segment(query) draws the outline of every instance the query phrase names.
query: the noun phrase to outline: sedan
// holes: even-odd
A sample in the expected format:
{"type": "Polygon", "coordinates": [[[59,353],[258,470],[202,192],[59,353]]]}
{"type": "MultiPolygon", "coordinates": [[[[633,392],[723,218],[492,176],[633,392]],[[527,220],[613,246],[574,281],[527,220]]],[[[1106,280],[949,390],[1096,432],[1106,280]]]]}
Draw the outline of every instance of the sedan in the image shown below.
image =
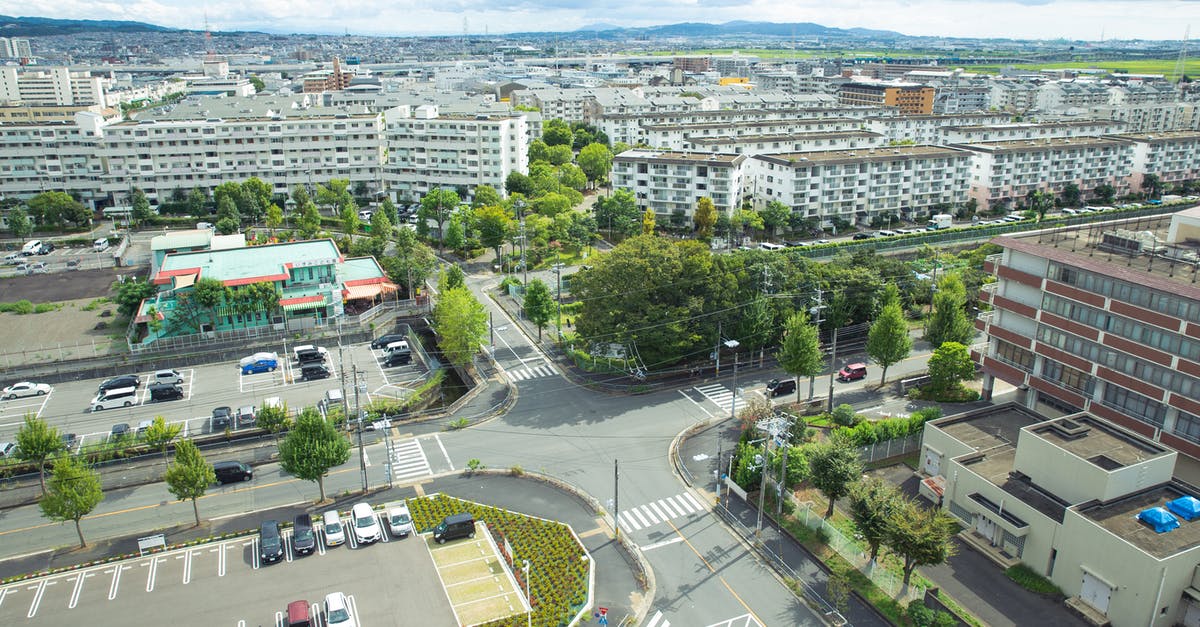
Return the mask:
{"type": "Polygon", "coordinates": [[[273,359],[260,359],[241,366],[241,373],[244,375],[268,372],[273,372],[278,366],[278,362],[273,359]]]}
{"type": "Polygon", "coordinates": [[[27,382],[20,382],[5,388],[0,393],[0,400],[8,400],[22,397],[46,395],[51,391],[51,387],[47,384],[27,382]]]}
{"type": "Polygon", "coordinates": [[[98,391],[105,391],[111,389],[115,389],[131,387],[136,388],[140,386],[141,381],[139,375],[122,375],[105,380],[100,384],[98,391]]]}

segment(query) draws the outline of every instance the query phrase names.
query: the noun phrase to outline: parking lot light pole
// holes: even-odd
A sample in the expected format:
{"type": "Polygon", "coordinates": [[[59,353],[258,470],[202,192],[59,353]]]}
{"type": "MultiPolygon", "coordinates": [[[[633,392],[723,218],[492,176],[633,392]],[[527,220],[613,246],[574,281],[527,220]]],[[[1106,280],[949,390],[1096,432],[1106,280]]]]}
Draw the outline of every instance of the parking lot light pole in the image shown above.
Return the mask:
{"type": "Polygon", "coordinates": [[[523,565],[527,602],[529,609],[527,616],[527,625],[531,627],[532,621],[532,606],[531,593],[530,570],[530,563],[527,559],[523,561],[523,565]]]}

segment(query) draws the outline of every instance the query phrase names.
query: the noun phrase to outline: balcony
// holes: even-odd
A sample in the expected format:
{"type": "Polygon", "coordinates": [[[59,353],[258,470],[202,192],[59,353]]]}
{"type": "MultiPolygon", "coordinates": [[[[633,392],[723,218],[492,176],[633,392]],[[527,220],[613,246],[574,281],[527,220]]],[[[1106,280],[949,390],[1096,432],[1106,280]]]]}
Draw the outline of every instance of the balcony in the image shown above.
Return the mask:
{"type": "Polygon", "coordinates": [[[979,299],[990,305],[994,304],[994,297],[998,288],[999,284],[997,281],[992,283],[988,283],[981,285],[979,299]]]}
{"type": "Polygon", "coordinates": [[[998,254],[988,255],[984,261],[984,271],[996,275],[1001,264],[1003,253],[996,253],[998,254]]]}

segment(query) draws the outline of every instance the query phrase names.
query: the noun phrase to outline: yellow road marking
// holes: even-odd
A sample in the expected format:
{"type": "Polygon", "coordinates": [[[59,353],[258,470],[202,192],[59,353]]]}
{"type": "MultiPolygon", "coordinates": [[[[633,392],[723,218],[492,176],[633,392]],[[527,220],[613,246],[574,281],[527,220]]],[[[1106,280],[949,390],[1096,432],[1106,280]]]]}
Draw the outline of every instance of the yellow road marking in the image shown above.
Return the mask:
{"type": "Polygon", "coordinates": [[[734,597],[761,626],[766,624],[760,619],[748,605],[733,589],[723,576],[719,575],[716,570],[708,561],[690,542],[669,519],[666,522],[676,533],[681,538],[683,542],[702,562],[718,579],[734,597]]]}
{"type": "Polygon", "coordinates": [[[606,533],[606,527],[599,526],[591,530],[576,534],[581,538],[589,537],[606,533]]]}

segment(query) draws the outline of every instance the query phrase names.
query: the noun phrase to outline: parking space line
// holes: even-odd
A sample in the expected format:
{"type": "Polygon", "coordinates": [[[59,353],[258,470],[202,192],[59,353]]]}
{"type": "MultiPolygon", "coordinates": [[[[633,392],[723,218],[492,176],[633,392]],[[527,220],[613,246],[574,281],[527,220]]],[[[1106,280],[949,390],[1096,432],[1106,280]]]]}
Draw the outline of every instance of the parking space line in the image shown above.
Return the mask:
{"type": "Polygon", "coordinates": [[[355,620],[361,625],[361,617],[358,611],[355,597],[351,594],[352,595],[347,595],[347,601],[350,606],[351,613],[355,620]]]}
{"type": "Polygon", "coordinates": [[[384,530],[387,529],[386,514],[385,512],[378,512],[376,515],[377,521],[380,526],[380,537],[382,542],[386,543],[390,541],[390,532],[384,530]]]}
{"type": "Polygon", "coordinates": [[[183,569],[182,582],[185,585],[190,582],[190,576],[192,556],[192,551],[189,551],[181,556],[176,556],[176,559],[184,559],[183,569]]]}
{"type": "MultiPolygon", "coordinates": [[[[80,593],[81,592],[84,580],[84,572],[80,572],[74,579],[75,584],[67,608],[72,609],[76,607],[80,593]]],[[[67,581],[71,581],[69,577],[67,581]]]]}
{"type": "Polygon", "coordinates": [[[252,549],[252,568],[256,570],[260,568],[258,542],[257,538],[253,538],[250,543],[243,543],[243,546],[251,545],[252,549]]]}
{"type": "Polygon", "coordinates": [[[30,586],[28,589],[32,590],[36,588],[35,594],[29,610],[27,614],[27,618],[33,618],[38,609],[46,587],[55,583],[55,581],[44,579],[36,586],[30,586]]]}
{"type": "Polygon", "coordinates": [[[229,547],[229,543],[221,543],[217,549],[218,553],[218,577],[224,577],[226,570],[226,552],[229,547]]]}
{"type": "MultiPolygon", "coordinates": [[[[146,591],[152,593],[156,579],[157,567],[162,558],[158,557],[154,557],[148,562],[149,566],[146,591]]],[[[147,565],[145,561],[142,565],[147,565]]]]}

